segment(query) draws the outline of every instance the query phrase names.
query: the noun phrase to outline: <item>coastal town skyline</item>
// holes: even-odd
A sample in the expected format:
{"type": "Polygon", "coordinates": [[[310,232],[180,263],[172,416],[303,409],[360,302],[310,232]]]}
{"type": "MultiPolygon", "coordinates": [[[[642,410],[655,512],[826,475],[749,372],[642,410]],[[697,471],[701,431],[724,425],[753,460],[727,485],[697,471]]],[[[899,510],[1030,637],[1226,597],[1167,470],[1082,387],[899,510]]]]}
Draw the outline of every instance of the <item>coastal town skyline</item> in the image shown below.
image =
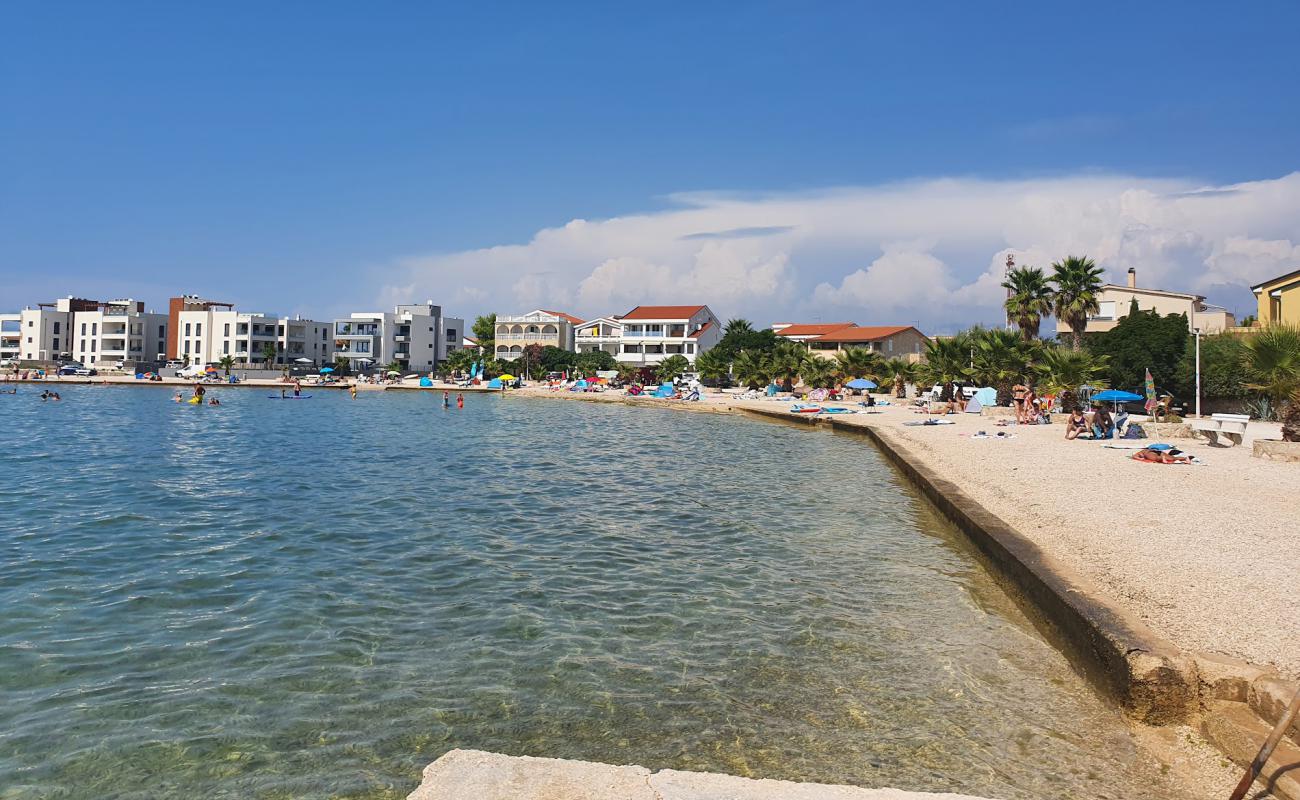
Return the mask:
{"type": "Polygon", "coordinates": [[[307,16],[289,8],[86,8],[71,16],[52,6],[10,16],[0,100],[17,112],[0,121],[7,154],[0,308],[75,291],[106,298],[125,285],[152,305],[183,289],[269,312],[332,317],[357,304],[379,308],[432,297],[470,318],[496,308],[560,307],[590,317],[640,302],[675,303],[703,297],[735,317],[889,319],[942,333],[1000,318],[997,279],[1006,254],[1041,268],[1068,254],[1087,253],[1118,283],[1131,266],[1172,291],[1195,292],[1240,314],[1251,306],[1247,287],[1300,262],[1300,183],[1293,154],[1273,132],[1295,128],[1297,110],[1284,102],[1295,72],[1277,61],[1296,9],[1145,5],[1122,15],[1025,7],[995,13],[952,4],[939,28],[920,10],[826,7],[813,14],[760,3],[743,10],[693,7],[691,21],[591,5],[497,13],[396,5],[379,14],[329,2],[307,16]],[[1097,58],[1061,59],[1061,49],[1097,53],[1097,58]],[[671,40],[675,57],[650,43],[671,40]]]}

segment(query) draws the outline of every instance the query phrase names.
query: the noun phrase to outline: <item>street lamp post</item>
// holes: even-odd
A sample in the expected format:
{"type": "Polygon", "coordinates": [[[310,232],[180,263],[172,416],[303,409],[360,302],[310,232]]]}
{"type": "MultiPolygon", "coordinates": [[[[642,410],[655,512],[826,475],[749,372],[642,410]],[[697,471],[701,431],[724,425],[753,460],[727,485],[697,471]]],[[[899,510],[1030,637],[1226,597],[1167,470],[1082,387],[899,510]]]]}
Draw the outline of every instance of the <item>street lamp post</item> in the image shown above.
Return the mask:
{"type": "Polygon", "coordinates": [[[1194,328],[1195,340],[1195,414],[1199,419],[1201,416],[1201,355],[1200,351],[1201,329],[1199,327],[1194,328]]]}

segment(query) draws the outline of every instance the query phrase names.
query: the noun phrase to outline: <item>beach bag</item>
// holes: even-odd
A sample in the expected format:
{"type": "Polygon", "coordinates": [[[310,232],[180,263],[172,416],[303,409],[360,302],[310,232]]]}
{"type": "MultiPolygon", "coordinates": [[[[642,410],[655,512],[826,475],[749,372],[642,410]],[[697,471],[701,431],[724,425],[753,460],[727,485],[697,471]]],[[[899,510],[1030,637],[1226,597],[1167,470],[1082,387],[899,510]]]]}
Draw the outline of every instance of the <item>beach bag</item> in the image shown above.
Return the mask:
{"type": "Polygon", "coordinates": [[[1145,431],[1139,423],[1130,423],[1127,428],[1122,438],[1125,439],[1145,439],[1146,437],[1145,431]]]}

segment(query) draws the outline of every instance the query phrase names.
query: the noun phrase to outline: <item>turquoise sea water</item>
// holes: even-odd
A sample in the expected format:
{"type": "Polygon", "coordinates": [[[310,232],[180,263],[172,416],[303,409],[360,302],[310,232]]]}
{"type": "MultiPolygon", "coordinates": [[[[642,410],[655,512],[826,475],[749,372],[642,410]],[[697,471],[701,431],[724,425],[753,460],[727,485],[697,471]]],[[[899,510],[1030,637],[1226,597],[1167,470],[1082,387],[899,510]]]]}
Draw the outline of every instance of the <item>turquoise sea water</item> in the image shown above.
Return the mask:
{"type": "Polygon", "coordinates": [[[863,440],[728,417],[491,396],[469,396],[464,410],[443,410],[434,394],[320,392],[308,402],[269,402],[261,389],[222,389],[219,408],[177,406],[163,388],[65,387],[61,403],[42,403],[31,387],[0,399],[7,440],[0,456],[0,798],[169,798],[402,797],[417,785],[421,767],[452,747],[795,779],[971,792],[1000,798],[1168,796],[1156,769],[1136,751],[1121,719],[1039,635],[953,532],[863,440]]]}

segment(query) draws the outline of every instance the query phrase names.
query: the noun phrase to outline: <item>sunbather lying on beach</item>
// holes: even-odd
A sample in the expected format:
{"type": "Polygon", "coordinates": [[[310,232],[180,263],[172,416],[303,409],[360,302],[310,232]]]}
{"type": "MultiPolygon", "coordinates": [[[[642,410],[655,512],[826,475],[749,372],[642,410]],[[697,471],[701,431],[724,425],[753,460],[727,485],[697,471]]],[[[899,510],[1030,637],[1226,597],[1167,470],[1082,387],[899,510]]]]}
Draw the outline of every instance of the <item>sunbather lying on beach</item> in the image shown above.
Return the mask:
{"type": "Polygon", "coordinates": [[[1183,463],[1193,463],[1192,457],[1176,449],[1160,450],[1145,448],[1134,453],[1132,457],[1135,460],[1156,463],[1172,464],[1183,463]]]}

